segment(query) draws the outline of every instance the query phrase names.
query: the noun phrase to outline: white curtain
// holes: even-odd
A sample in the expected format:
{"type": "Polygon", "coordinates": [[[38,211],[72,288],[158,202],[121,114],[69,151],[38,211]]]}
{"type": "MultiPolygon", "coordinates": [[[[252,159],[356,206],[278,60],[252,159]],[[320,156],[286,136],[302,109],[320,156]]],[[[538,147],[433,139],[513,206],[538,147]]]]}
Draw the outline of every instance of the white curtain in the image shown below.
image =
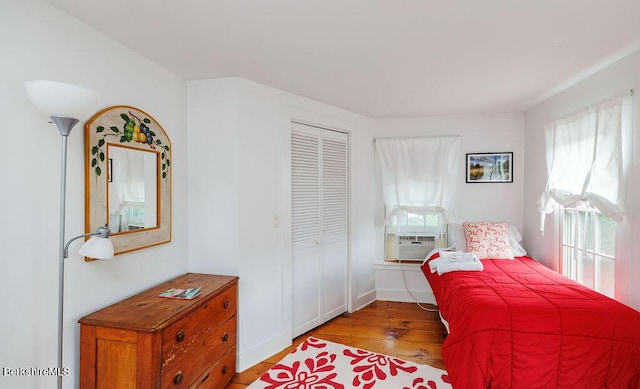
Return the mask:
{"type": "Polygon", "coordinates": [[[386,223],[390,226],[401,210],[414,214],[442,214],[446,215],[454,195],[458,174],[460,146],[460,137],[456,136],[449,137],[395,138],[375,139],[375,149],[386,210],[386,223]]]}
{"type": "Polygon", "coordinates": [[[621,221],[623,214],[621,206],[622,186],[622,95],[593,105],[546,125],[546,142],[548,174],[548,182],[539,202],[539,209],[541,214],[540,227],[543,232],[545,215],[552,212],[554,203],[566,208],[586,204],[596,209],[603,214],[617,221],[621,221]]]}

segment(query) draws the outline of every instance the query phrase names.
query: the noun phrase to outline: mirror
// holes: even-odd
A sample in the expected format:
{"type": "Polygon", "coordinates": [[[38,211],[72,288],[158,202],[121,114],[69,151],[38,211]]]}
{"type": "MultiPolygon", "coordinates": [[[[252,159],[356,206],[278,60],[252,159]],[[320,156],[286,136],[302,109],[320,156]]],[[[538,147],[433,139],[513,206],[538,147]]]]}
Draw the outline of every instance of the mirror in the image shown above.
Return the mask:
{"type": "Polygon", "coordinates": [[[157,167],[159,155],[152,150],[141,150],[113,144],[108,144],[107,151],[107,160],[108,226],[113,234],[124,232],[157,227],[157,167]]]}
{"type": "Polygon", "coordinates": [[[111,239],[114,245],[115,255],[151,246],[169,242],[171,238],[171,148],[169,138],[161,126],[148,114],[136,108],[128,106],[114,106],[98,112],[85,125],[85,231],[90,232],[102,226],[108,226],[112,232],[111,239]]]}

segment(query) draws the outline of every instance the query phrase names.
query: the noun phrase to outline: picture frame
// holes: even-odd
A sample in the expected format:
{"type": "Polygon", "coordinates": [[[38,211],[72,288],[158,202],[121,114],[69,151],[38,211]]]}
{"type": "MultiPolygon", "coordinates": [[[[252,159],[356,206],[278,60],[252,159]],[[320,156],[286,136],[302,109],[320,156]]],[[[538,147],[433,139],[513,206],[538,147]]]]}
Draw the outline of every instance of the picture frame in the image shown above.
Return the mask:
{"type": "Polygon", "coordinates": [[[481,153],[466,153],[466,183],[513,183],[513,152],[483,152],[481,153]]]}

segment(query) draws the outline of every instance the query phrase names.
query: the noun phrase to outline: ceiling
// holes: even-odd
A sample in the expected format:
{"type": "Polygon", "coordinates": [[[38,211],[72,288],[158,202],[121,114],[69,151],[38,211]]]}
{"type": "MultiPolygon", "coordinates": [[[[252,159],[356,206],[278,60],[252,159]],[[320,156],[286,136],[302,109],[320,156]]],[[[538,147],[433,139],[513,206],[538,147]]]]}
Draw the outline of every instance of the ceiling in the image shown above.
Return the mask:
{"type": "Polygon", "coordinates": [[[524,111],[553,94],[640,48],[640,1],[634,0],[313,0],[47,0],[52,4],[187,80],[237,76],[374,118],[459,114],[473,114],[524,111]]]}

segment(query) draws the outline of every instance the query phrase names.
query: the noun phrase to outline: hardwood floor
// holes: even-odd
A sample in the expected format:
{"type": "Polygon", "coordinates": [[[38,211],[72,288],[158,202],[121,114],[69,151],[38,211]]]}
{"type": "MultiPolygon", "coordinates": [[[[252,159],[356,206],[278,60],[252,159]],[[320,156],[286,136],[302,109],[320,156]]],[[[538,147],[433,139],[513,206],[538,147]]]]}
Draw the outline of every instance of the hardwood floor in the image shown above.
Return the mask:
{"type": "MultiPolygon", "coordinates": [[[[406,303],[377,301],[352,314],[346,313],[305,334],[294,339],[292,346],[253,367],[235,375],[225,389],[243,389],[256,380],[271,367],[282,359],[295,347],[310,336],[393,356],[421,364],[427,364],[444,370],[441,354],[441,346],[444,339],[445,330],[436,311],[432,312],[426,311],[414,303],[406,303]]],[[[428,304],[422,304],[425,308],[436,310],[435,306],[428,304]]]]}

